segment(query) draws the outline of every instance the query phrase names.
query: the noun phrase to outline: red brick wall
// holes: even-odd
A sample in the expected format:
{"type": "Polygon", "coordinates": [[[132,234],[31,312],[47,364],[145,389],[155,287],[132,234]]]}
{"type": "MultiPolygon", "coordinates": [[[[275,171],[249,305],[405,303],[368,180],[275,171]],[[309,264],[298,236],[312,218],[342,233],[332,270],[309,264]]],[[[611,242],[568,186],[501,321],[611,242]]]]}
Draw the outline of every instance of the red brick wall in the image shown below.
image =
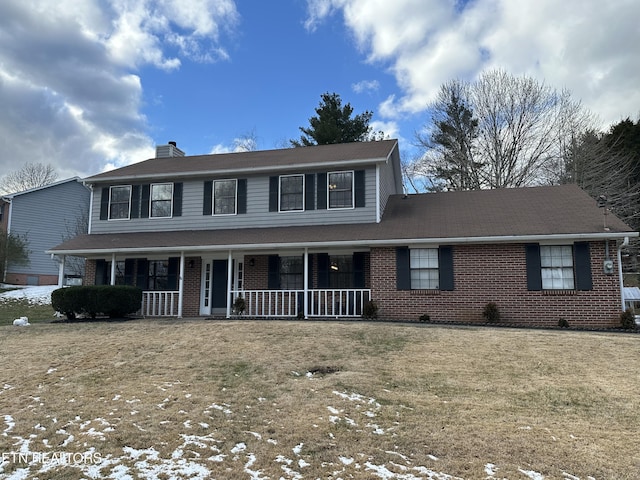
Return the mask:
{"type": "MultiPolygon", "coordinates": [[[[620,296],[617,275],[608,276],[603,274],[604,242],[592,242],[590,246],[593,290],[564,293],[533,291],[527,291],[525,248],[523,244],[485,245],[457,245],[453,247],[455,291],[397,291],[396,286],[396,263],[395,248],[373,248],[371,252],[372,296],[378,302],[380,318],[399,320],[417,321],[421,315],[428,314],[432,321],[455,321],[477,323],[485,323],[482,312],[488,302],[497,303],[504,324],[557,326],[560,318],[566,319],[570,325],[599,328],[617,326],[619,322],[620,306],[620,296]]],[[[612,252],[615,252],[615,243],[611,243],[612,252]]]]}

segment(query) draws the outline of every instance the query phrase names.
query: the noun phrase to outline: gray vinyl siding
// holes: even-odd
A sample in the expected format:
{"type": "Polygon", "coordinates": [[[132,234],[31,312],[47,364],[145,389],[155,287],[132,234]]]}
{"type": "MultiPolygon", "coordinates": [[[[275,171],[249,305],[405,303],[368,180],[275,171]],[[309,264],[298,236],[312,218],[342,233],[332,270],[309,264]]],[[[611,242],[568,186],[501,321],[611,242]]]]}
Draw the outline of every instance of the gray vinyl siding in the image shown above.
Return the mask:
{"type": "MultiPolygon", "coordinates": [[[[8,268],[8,273],[14,273],[32,275],[59,275],[59,264],[44,252],[59,244],[71,235],[75,230],[76,223],[83,218],[86,223],[89,207],[90,191],[81,183],[74,180],[17,195],[12,200],[11,215],[9,229],[12,234],[27,235],[30,264],[26,266],[17,266],[13,265],[8,268]]],[[[66,270],[65,274],[75,273],[66,270]]]]}
{"type": "MultiPolygon", "coordinates": [[[[307,210],[300,212],[269,212],[269,176],[243,176],[247,181],[247,213],[225,216],[213,215],[203,215],[204,182],[208,180],[231,178],[229,177],[203,177],[197,180],[183,181],[182,216],[160,219],[146,218],[139,218],[127,220],[100,220],[100,210],[102,187],[107,185],[94,185],[93,198],[92,225],[91,233],[120,233],[135,232],[251,228],[329,224],[371,223],[376,221],[375,167],[365,169],[365,206],[360,208],[342,209],[307,210]]],[[[320,171],[288,172],[292,173],[321,173],[320,171]]]]}
{"type": "Polygon", "coordinates": [[[387,201],[390,195],[396,194],[401,192],[397,191],[394,173],[394,167],[393,162],[390,161],[383,164],[379,164],[380,200],[380,215],[382,216],[386,207],[387,201]]]}

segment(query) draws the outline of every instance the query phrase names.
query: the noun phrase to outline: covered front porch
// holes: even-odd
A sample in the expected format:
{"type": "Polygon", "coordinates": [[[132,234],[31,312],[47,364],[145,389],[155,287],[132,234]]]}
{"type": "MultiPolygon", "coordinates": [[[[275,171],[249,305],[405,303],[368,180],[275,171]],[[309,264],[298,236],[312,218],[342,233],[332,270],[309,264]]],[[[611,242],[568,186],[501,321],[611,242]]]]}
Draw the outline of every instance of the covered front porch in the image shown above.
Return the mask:
{"type": "MultiPolygon", "coordinates": [[[[194,316],[228,318],[321,318],[360,317],[371,298],[369,275],[369,252],[349,249],[314,251],[305,248],[289,250],[253,251],[238,250],[198,252],[185,251],[169,252],[159,256],[156,252],[114,253],[107,257],[89,259],[84,284],[128,284],[138,286],[144,290],[140,314],[146,317],[175,317],[194,316]]],[[[61,257],[61,270],[65,261],[61,257]]]]}

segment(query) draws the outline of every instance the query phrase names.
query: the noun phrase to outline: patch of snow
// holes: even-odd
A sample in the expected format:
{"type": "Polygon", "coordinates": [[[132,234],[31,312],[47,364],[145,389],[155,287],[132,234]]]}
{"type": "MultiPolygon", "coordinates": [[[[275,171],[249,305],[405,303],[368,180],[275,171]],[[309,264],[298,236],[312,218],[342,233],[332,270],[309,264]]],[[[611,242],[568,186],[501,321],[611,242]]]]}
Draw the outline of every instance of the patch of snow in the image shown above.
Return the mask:
{"type": "Polygon", "coordinates": [[[304,444],[303,443],[299,443],[301,444],[296,445],[292,450],[294,454],[299,455],[301,454],[302,448],[304,444]]]}
{"type": "Polygon", "coordinates": [[[532,480],[544,480],[545,477],[541,474],[537,472],[533,471],[529,471],[521,469],[518,469],[519,471],[520,472],[532,480]]]}
{"type": "Polygon", "coordinates": [[[245,443],[242,442],[237,444],[231,449],[231,453],[235,453],[233,454],[239,453],[246,450],[246,448],[247,448],[245,443]]]}
{"type": "Polygon", "coordinates": [[[57,285],[53,286],[28,286],[6,285],[1,285],[5,288],[11,288],[13,289],[0,294],[0,302],[8,300],[19,300],[23,299],[28,301],[28,303],[42,305],[47,305],[51,304],[51,293],[55,290],[59,288],[57,285]]]}

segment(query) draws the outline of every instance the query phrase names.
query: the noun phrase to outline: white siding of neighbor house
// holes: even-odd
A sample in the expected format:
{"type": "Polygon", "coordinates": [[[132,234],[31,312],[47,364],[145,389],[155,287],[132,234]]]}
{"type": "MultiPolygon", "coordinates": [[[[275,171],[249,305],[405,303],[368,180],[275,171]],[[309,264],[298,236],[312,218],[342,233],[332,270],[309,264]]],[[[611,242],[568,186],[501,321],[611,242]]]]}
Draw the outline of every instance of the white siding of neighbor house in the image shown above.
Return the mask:
{"type": "MultiPolygon", "coordinates": [[[[28,244],[30,264],[25,266],[9,265],[7,273],[13,273],[31,275],[59,275],[59,264],[44,252],[59,244],[74,234],[76,223],[82,220],[86,223],[89,208],[90,192],[82,183],[73,180],[68,182],[60,183],[13,196],[9,229],[11,234],[26,235],[28,240],[28,244]]],[[[66,270],[65,274],[74,273],[66,270]]]]}
{"type": "MultiPolygon", "coordinates": [[[[100,209],[102,189],[105,185],[95,185],[93,193],[93,204],[91,233],[121,233],[136,232],[252,228],[330,224],[372,223],[376,221],[376,172],[373,166],[365,169],[365,207],[346,209],[316,209],[299,212],[269,212],[269,176],[207,177],[183,182],[182,216],[158,219],[148,218],[140,218],[125,220],[100,220],[100,209]],[[247,213],[234,215],[203,215],[204,181],[219,179],[244,177],[247,181],[247,213]]],[[[290,172],[294,174],[320,173],[320,171],[306,172],[290,172]]],[[[163,183],[159,180],[152,183],[163,183]]],[[[120,185],[127,184],[121,181],[120,185]]]]}

